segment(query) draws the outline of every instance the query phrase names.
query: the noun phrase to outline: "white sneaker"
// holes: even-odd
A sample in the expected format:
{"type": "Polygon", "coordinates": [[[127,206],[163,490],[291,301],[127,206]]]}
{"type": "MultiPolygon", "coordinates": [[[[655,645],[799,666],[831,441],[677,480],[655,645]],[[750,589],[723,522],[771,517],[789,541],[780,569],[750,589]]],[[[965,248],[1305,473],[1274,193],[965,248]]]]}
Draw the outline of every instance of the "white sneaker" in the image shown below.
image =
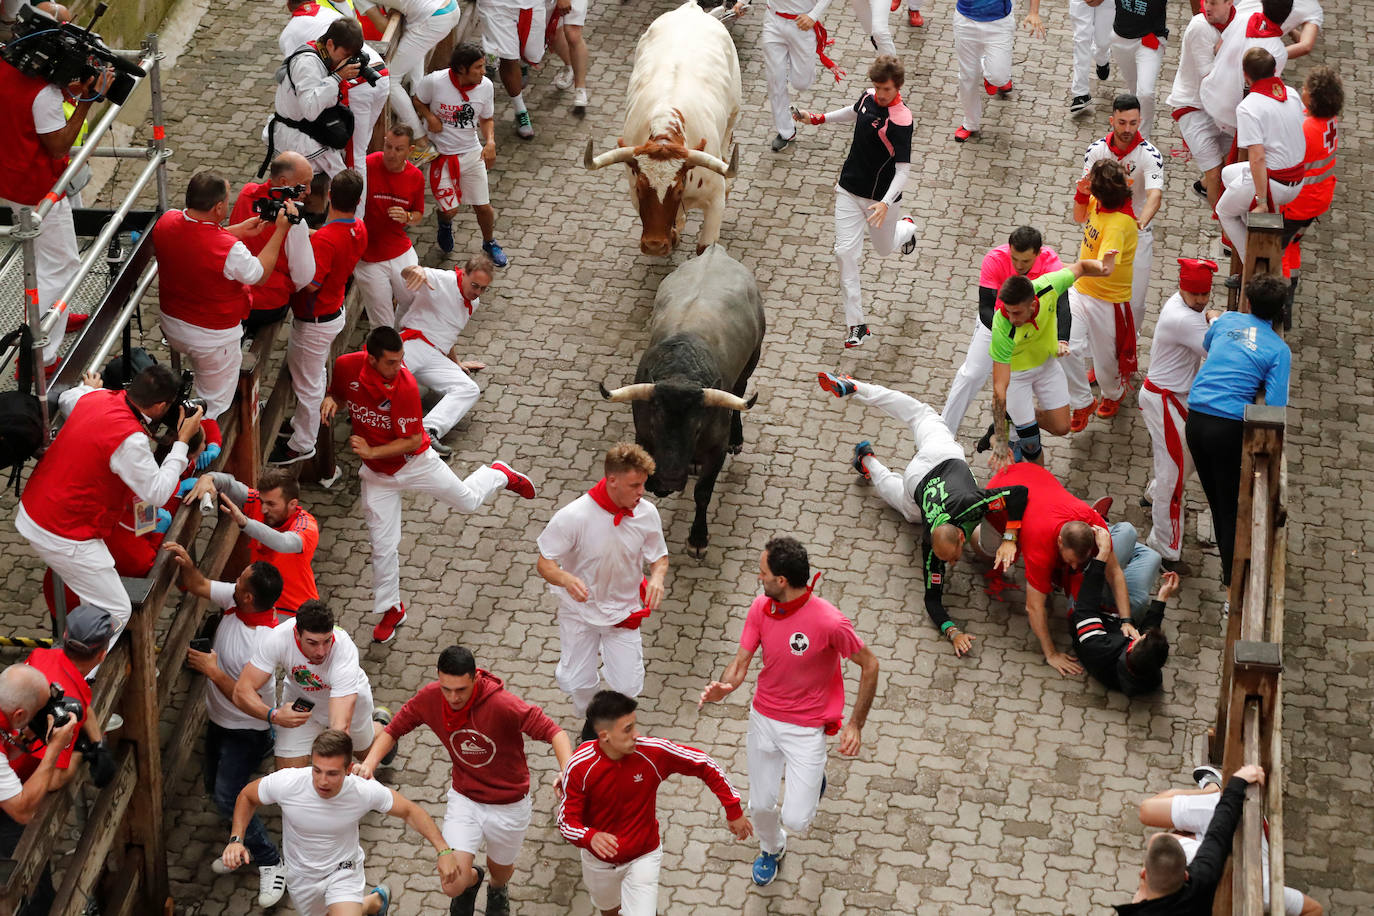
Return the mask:
{"type": "Polygon", "coordinates": [[[584,116],[588,105],[588,94],[586,88],[580,88],[576,90],[572,107],[572,113],[577,116],[584,116]]]}
{"type": "Polygon", "coordinates": [[[263,866],[259,868],[260,878],[260,888],[258,900],[258,905],[265,908],[273,906],[281,900],[286,889],[285,867],[283,863],[275,866],[263,866]]]}
{"type": "Polygon", "coordinates": [[[572,66],[568,65],[553,78],[552,84],[555,89],[562,90],[566,90],[573,87],[574,81],[574,75],[572,66]]]}

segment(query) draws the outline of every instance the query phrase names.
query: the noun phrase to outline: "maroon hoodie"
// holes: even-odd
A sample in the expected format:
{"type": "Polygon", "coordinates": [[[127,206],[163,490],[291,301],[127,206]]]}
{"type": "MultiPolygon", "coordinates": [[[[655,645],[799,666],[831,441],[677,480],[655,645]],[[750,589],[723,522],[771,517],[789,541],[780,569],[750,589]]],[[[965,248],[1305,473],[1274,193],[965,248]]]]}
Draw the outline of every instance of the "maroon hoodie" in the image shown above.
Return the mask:
{"type": "Polygon", "coordinates": [[[430,683],[404,704],[385,730],[394,739],[399,739],[423,723],[431,728],[448,751],[453,762],[453,789],[476,803],[498,805],[518,802],[528,794],[530,781],[524,749],[524,735],[549,744],[560,729],[539,707],[526,703],[505,689],[502,680],[479,668],[472,697],[467,707],[454,711],[444,698],[438,682],[430,683]]]}

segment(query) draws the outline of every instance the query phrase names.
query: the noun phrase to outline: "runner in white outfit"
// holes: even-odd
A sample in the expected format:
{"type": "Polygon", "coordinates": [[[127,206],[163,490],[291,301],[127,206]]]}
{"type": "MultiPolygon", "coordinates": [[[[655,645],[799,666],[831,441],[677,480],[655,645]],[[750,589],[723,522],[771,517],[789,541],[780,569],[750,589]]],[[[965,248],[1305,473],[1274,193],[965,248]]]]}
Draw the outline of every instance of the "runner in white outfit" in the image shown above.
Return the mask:
{"type": "MultiPolygon", "coordinates": [[[[416,136],[421,136],[422,127],[403,84],[415,86],[428,70],[427,62],[430,54],[439,43],[458,27],[461,13],[458,0],[386,0],[386,10],[402,13],[404,25],[391,57],[390,99],[394,115],[410,127],[416,136]]],[[[374,0],[357,0],[357,9],[369,18],[379,31],[385,31],[386,22],[374,0]]]]}
{"type": "MultiPolygon", "coordinates": [[[[791,111],[791,91],[799,92],[810,88],[816,77],[818,58],[818,41],[813,29],[820,24],[832,0],[769,0],[764,12],[761,43],[764,56],[771,113],[776,133],[772,149],[779,151],[795,138],[796,130],[791,111]]],[[[744,4],[737,4],[735,8],[737,13],[744,4]]]]}
{"type": "Polygon", "coordinates": [[[1103,79],[1109,70],[1115,4],[1109,0],[1069,0],[1069,12],[1073,30],[1073,62],[1070,110],[1071,114],[1082,114],[1092,106],[1091,79],[1094,70],[1103,79]]]}
{"type": "Polygon", "coordinates": [[[891,31],[889,21],[892,8],[888,0],[851,0],[851,6],[861,27],[868,36],[878,55],[898,55],[891,31]]]}
{"type": "MultiPolygon", "coordinates": [[[[980,131],[984,96],[996,94],[1004,99],[1012,88],[1012,52],[1016,26],[1013,0],[956,0],[953,25],[955,54],[958,65],[957,93],[962,109],[962,123],[955,133],[955,140],[962,143],[980,131]]],[[[1039,13],[1039,0],[1031,0],[1024,24],[1034,37],[1043,37],[1044,32],[1039,13]]]]}
{"type": "Polygon", "coordinates": [[[1140,131],[1146,134],[1153,133],[1156,87],[1163,62],[1169,31],[1167,27],[1167,0],[1115,0],[1115,13],[1113,23],[1112,56],[1127,92],[1137,96],[1140,101],[1140,131]]]}
{"type": "Polygon", "coordinates": [[[1201,184],[1205,191],[1210,205],[1214,207],[1221,193],[1220,180],[1221,169],[1234,135],[1223,130],[1203,108],[1200,84],[1213,68],[1216,50],[1222,34],[1235,15],[1232,0],[1205,0],[1202,12],[1193,17],[1184,33],[1181,45],[1180,58],[1171,92],[1167,99],[1179,134],[1190,154],[1195,167],[1202,173],[1201,184]]]}
{"type": "Polygon", "coordinates": [[[965,452],[937,412],[929,405],[909,395],[881,386],[854,380],[854,399],[860,403],[875,407],[909,427],[917,450],[900,476],[870,454],[862,458],[863,467],[881,498],[900,513],[909,523],[918,524],[922,519],[921,509],[913,497],[918,485],[937,465],[954,458],[966,460],[965,452]]]}
{"type": "MultiPolygon", "coordinates": [[[[1310,0],[1294,3],[1281,24],[1275,23],[1264,14],[1265,6],[1262,0],[1241,0],[1235,7],[1235,14],[1224,26],[1220,43],[1215,48],[1214,67],[1200,80],[1199,93],[1202,107],[1218,126],[1233,136],[1237,130],[1236,110],[1244,97],[1246,87],[1242,63],[1245,53],[1252,48],[1259,47],[1269,52],[1276,62],[1275,76],[1281,76],[1290,55],[1282,39],[1285,34],[1309,21],[1315,20],[1319,26],[1322,16],[1321,7],[1310,0]]],[[[1285,3],[1268,6],[1275,16],[1284,15],[1285,3]]]]}

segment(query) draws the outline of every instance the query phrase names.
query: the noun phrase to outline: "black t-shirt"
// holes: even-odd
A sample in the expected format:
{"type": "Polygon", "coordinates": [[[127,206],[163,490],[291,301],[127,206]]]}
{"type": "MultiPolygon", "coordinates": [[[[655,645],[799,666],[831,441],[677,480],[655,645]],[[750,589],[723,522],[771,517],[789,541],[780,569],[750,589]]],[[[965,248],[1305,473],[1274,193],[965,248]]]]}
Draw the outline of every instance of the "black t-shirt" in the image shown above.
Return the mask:
{"type": "Polygon", "coordinates": [[[909,163],[914,124],[912,113],[900,99],[885,108],[876,103],[872,90],[867,90],[852,108],[858,113],[852,143],[838,182],[842,189],[859,197],[877,200],[884,198],[894,176],[896,163],[909,163]]]}
{"type": "Polygon", "coordinates": [[[1113,29],[1116,35],[1129,40],[1140,39],[1151,33],[1165,40],[1169,33],[1166,25],[1167,15],[1167,0],[1116,0],[1116,7],[1113,29]]]}

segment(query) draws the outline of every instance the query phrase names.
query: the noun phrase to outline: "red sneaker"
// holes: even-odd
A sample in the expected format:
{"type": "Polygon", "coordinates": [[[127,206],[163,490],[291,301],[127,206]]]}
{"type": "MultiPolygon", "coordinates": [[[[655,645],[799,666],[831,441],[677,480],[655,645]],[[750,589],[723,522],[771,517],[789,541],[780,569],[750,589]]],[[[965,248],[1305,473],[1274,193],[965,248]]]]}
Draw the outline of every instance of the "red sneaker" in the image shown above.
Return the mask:
{"type": "Polygon", "coordinates": [[[503,462],[497,461],[492,463],[491,467],[503,473],[507,479],[506,489],[526,499],[531,499],[535,497],[536,493],[532,480],[527,476],[512,469],[503,462]]]}
{"type": "Polygon", "coordinates": [[[66,333],[71,333],[81,328],[89,319],[89,314],[83,313],[69,313],[66,326],[66,333]]]}
{"type": "Polygon", "coordinates": [[[1097,499],[1092,505],[1092,509],[1105,520],[1108,519],[1109,513],[1113,504],[1113,497],[1108,496],[1097,499]]]}
{"type": "Polygon", "coordinates": [[[901,4],[901,0],[891,0],[890,11],[896,11],[901,4]]]}
{"type": "Polygon", "coordinates": [[[908,21],[911,26],[917,28],[923,27],[925,23],[922,14],[919,10],[908,10],[908,21]]]}
{"type": "Polygon", "coordinates": [[[1070,428],[1071,432],[1080,432],[1085,429],[1091,416],[1098,408],[1099,401],[1095,398],[1091,405],[1073,410],[1071,416],[1070,428]]]}
{"type": "Polygon", "coordinates": [[[973,136],[974,132],[969,130],[961,125],[960,127],[955,130],[954,137],[955,141],[961,143],[965,142],[973,136]]]}
{"type": "Polygon", "coordinates": [[[1095,367],[1090,367],[1087,371],[1087,376],[1089,384],[1097,384],[1097,377],[1095,367]]]}
{"type": "Polygon", "coordinates": [[[373,630],[373,640],[378,643],[388,643],[395,637],[396,628],[405,621],[408,615],[403,603],[389,609],[373,630]]]}
{"type": "Polygon", "coordinates": [[[1108,418],[1114,417],[1119,411],[1121,402],[1119,399],[1113,399],[1102,397],[1096,412],[1097,417],[1108,418]]]}

